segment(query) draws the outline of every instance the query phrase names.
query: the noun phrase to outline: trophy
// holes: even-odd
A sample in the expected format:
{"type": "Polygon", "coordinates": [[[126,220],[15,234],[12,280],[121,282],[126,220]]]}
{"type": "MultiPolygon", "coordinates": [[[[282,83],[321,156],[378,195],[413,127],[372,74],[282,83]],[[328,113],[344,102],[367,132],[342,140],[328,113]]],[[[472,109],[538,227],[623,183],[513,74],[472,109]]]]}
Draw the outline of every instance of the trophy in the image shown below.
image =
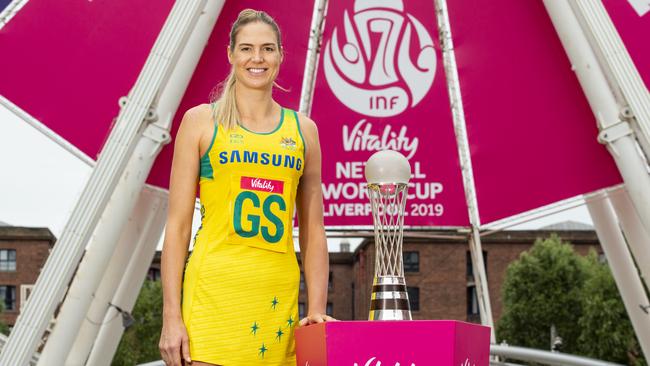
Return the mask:
{"type": "Polygon", "coordinates": [[[375,259],[375,271],[372,290],[369,320],[412,320],[406,284],[404,278],[402,248],[403,236],[403,222],[409,181],[411,173],[410,165],[407,159],[397,151],[385,150],[373,154],[368,160],[365,167],[365,172],[369,197],[371,204],[374,226],[376,254],[375,259]]]}

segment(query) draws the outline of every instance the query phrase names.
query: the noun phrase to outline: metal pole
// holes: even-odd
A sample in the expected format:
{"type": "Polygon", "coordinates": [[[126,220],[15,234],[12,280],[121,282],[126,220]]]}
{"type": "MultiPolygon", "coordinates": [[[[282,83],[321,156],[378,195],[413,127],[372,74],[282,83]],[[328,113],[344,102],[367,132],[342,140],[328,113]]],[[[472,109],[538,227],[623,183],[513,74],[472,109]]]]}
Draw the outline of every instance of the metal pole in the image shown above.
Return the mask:
{"type": "Polygon", "coordinates": [[[471,233],[469,239],[469,244],[480,313],[481,323],[491,328],[492,343],[496,342],[486,271],[482,253],[481,237],[479,231],[480,223],[469,144],[467,135],[464,111],[460,89],[460,84],[456,65],[452,35],[447,9],[446,0],[434,0],[440,37],[440,43],[443,54],[444,66],[453,118],[455,132],[459,154],[466,200],[471,228],[471,233]]]}
{"type": "MultiPolygon", "coordinates": [[[[562,43],[596,119],[600,130],[599,140],[606,145],[618,168],[637,212],[646,231],[650,232],[650,177],[647,171],[647,165],[643,155],[639,153],[638,146],[635,139],[635,134],[630,125],[625,119],[627,102],[618,100],[601,65],[568,1],[544,0],[544,4],[562,43]]],[[[593,3],[588,1],[578,3],[593,3]]]]}
{"type": "Polygon", "coordinates": [[[587,201],[587,206],[595,226],[598,237],[613,275],[643,352],[646,356],[650,354],[650,314],[642,307],[648,305],[649,301],[631,255],[626,245],[625,240],[621,232],[613,209],[604,192],[600,198],[587,201]]]}
{"type": "Polygon", "coordinates": [[[613,87],[620,102],[626,109],[625,117],[630,123],[646,159],[650,159],[650,95],[637,69],[604,6],[603,1],[580,1],[572,0],[570,4],[582,26],[583,31],[588,35],[588,39],[599,61],[602,68],[613,87]]]}
{"type": "Polygon", "coordinates": [[[323,30],[325,22],[325,17],[327,10],[328,0],[314,0],[314,6],[310,31],[310,35],[305,66],[300,100],[299,111],[308,116],[311,112],[312,100],[317,70],[323,30]]]}
{"type": "MultiPolygon", "coordinates": [[[[99,329],[99,325],[104,317],[111,299],[124,273],[122,269],[128,264],[133,248],[132,241],[121,240],[112,256],[110,264],[106,265],[106,257],[101,257],[102,263],[96,264],[95,268],[107,267],[103,276],[101,284],[95,292],[86,317],[82,319],[81,327],[65,364],[70,365],[83,365],[99,329]]],[[[161,94],[158,102],[157,113],[166,117],[165,121],[170,121],[176,113],[179,104],[190,80],[225,1],[221,0],[209,2],[198,21],[196,28],[190,37],[168,82],[161,94]]],[[[109,213],[108,207],[105,216],[113,217],[117,216],[115,212],[109,213]]],[[[71,329],[67,334],[77,334],[77,329],[71,329]]],[[[117,191],[111,203],[118,199],[117,191]]],[[[124,230],[116,230],[113,234],[118,234],[124,230]]],[[[133,174],[131,170],[127,169],[127,174],[133,174]]],[[[81,314],[82,308],[76,313],[81,314]]],[[[136,201],[129,197],[129,201],[136,201]]]]}
{"type": "Polygon", "coordinates": [[[490,351],[491,355],[502,356],[506,358],[540,363],[548,365],[569,366],[621,366],[623,365],[588,358],[555,352],[551,352],[535,349],[519,347],[515,347],[507,345],[497,345],[493,344],[490,351]]]}
{"type": "Polygon", "coordinates": [[[617,190],[608,192],[609,198],[619,220],[630,250],[635,260],[637,266],[646,285],[650,287],[650,235],[645,231],[635,210],[632,202],[627,192],[622,188],[617,190]]]}
{"type": "Polygon", "coordinates": [[[47,260],[22,313],[18,317],[16,323],[0,356],[0,365],[25,365],[29,360],[58,304],[65,294],[67,287],[82,256],[86,245],[118,182],[135,148],[141,132],[148,122],[147,116],[151,117],[150,107],[161,87],[166,84],[170,71],[187,39],[204,4],[204,1],[179,2],[175,3],[146,63],[118,116],[116,123],[100,155],[96,165],[58,241],[47,260]]]}
{"type": "Polygon", "coordinates": [[[87,360],[85,364],[91,366],[110,365],[124,331],[121,314],[116,310],[115,305],[126,312],[131,313],[153,258],[154,254],[165,224],[167,213],[167,195],[157,190],[145,189],[143,193],[143,215],[135,218],[137,221],[144,222],[150,221],[148,230],[139,232],[135,230],[125,240],[132,239],[137,235],[137,243],[126,266],[121,268],[124,272],[118,287],[110,301],[114,305],[109,308],[101,322],[101,325],[87,360]]]}

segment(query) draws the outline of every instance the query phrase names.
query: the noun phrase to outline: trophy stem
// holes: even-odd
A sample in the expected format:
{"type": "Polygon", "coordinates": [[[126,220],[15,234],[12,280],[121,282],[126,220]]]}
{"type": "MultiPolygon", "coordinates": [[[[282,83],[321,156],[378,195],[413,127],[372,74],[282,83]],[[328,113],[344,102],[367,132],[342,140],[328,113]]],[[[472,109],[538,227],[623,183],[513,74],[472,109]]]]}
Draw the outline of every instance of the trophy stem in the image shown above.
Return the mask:
{"type": "Polygon", "coordinates": [[[373,283],[373,288],[371,298],[371,303],[369,315],[369,320],[412,320],[406,284],[403,276],[375,276],[373,283]]]}

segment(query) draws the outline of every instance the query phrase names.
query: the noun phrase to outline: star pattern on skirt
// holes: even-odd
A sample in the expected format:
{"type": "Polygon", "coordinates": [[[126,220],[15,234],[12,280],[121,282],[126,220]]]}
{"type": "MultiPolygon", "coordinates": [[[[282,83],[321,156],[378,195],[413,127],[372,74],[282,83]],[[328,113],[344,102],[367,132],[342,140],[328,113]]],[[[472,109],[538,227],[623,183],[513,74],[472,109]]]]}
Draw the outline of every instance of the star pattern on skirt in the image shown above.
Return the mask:
{"type": "Polygon", "coordinates": [[[292,316],[290,316],[290,317],[287,321],[288,328],[289,327],[291,327],[295,321],[294,320],[292,316]]]}
{"type": "Polygon", "coordinates": [[[281,342],[281,338],[284,333],[281,328],[278,328],[278,331],[274,334],[276,334],[276,339],[279,341],[277,342],[281,342]]]}
{"type": "Polygon", "coordinates": [[[274,297],[273,301],[271,302],[272,306],[272,309],[275,310],[277,305],[279,304],[279,299],[278,301],[277,297],[274,297]]]}
{"type": "Polygon", "coordinates": [[[264,358],[265,353],[268,349],[265,347],[264,342],[261,347],[259,349],[259,356],[262,358],[264,358]]]}
{"type": "Polygon", "coordinates": [[[256,333],[259,328],[258,324],[256,323],[258,322],[254,322],[253,326],[251,326],[251,334],[256,335],[256,333]]]}

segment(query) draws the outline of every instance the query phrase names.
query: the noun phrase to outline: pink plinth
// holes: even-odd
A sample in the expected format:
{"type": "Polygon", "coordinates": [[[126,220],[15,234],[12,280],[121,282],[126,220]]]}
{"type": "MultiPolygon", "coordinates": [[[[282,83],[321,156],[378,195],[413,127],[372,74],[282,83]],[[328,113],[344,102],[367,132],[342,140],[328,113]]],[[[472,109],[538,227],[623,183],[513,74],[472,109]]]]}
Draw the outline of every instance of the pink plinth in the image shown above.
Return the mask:
{"type": "Polygon", "coordinates": [[[484,326],[457,321],[441,320],[426,320],[424,321],[343,321],[323,323],[296,329],[297,366],[448,366],[489,366],[490,329],[484,326]]]}

